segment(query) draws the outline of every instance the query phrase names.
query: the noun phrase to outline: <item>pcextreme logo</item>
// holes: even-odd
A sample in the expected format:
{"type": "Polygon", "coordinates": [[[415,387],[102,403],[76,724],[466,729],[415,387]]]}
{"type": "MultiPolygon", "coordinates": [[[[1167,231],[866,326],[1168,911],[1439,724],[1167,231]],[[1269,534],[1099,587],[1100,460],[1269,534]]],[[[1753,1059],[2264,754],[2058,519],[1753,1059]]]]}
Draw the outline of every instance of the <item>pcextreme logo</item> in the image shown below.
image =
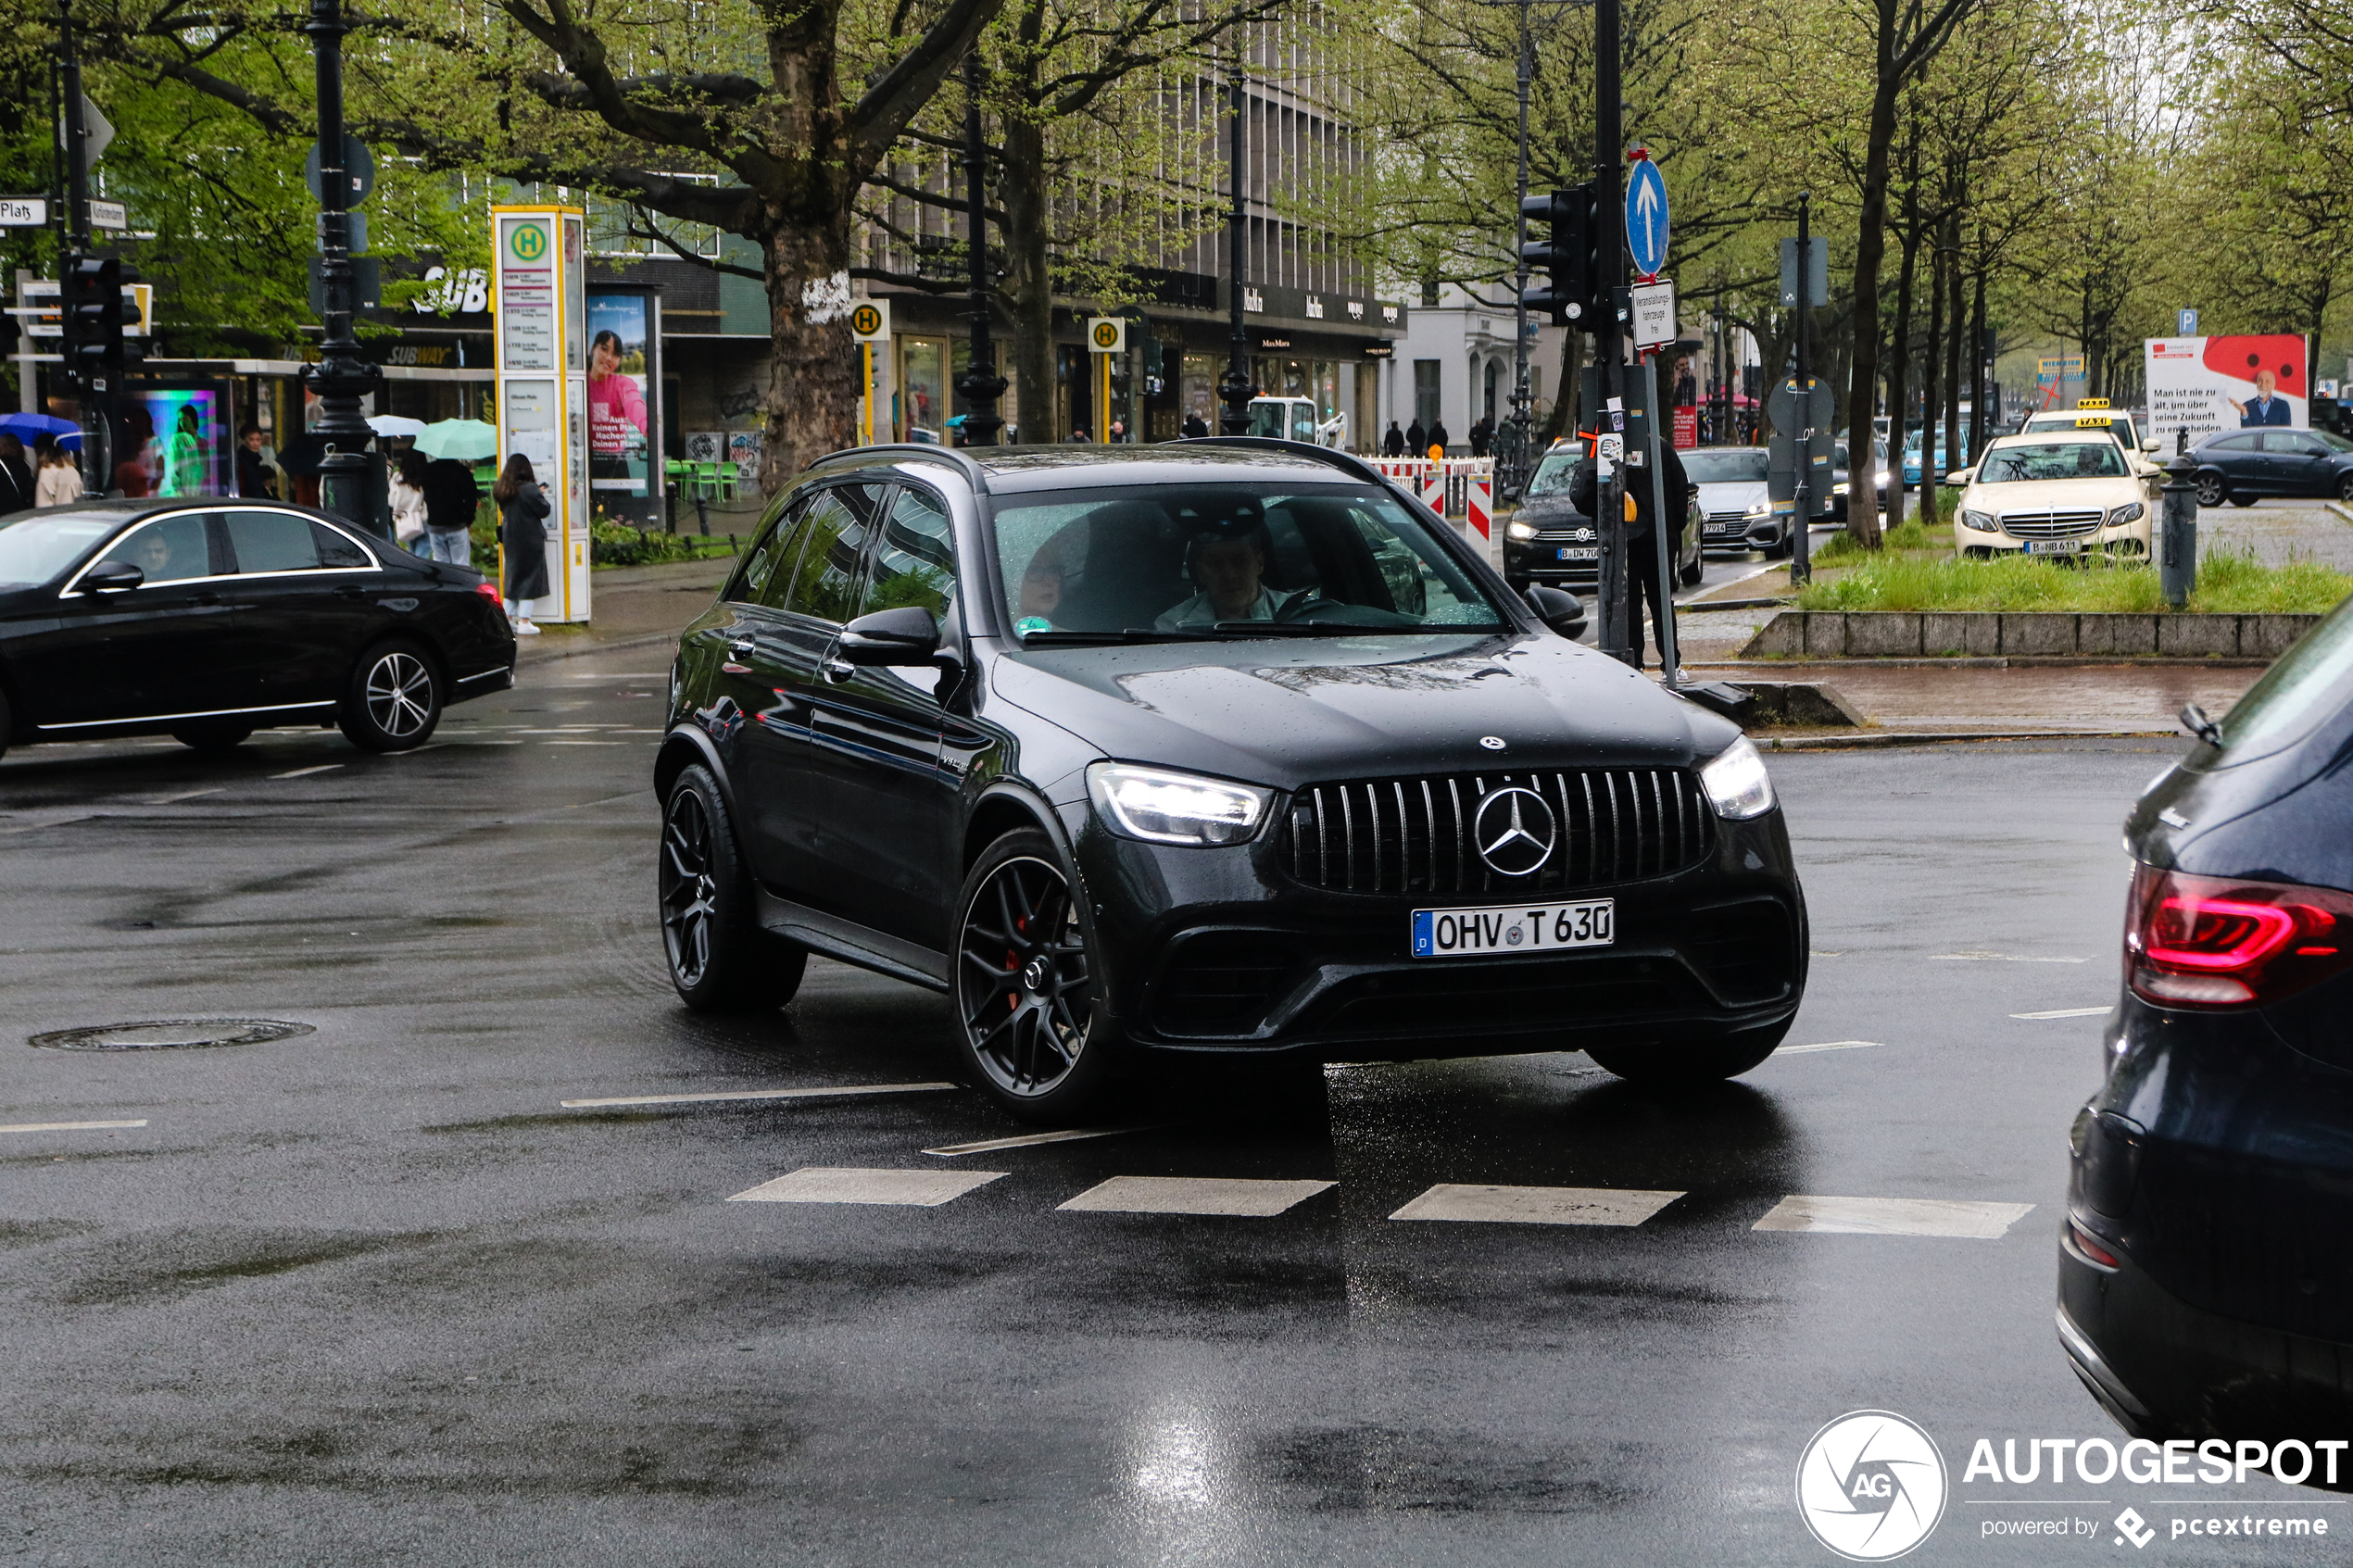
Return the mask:
{"type": "Polygon", "coordinates": [[[1947,1474],[1940,1452],[1927,1432],[1906,1417],[1883,1411],[1858,1411],[1841,1416],[1818,1429],[1803,1451],[1796,1473],[1796,1496],[1801,1515],[1813,1536],[1832,1552],[1850,1561],[1876,1562],[1894,1559],[1911,1551],[1933,1532],[1944,1511],[1948,1494],[1947,1474]]]}

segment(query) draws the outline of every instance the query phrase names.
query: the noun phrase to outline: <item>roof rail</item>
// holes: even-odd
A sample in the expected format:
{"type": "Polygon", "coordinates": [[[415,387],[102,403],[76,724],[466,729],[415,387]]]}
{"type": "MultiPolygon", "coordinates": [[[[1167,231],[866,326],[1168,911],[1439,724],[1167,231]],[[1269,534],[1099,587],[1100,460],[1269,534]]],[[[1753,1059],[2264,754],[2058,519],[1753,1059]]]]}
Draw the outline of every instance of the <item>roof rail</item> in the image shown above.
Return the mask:
{"type": "Polygon", "coordinates": [[[987,493],[988,489],[986,468],[963,449],[947,445],[925,443],[882,443],[840,449],[824,456],[810,465],[811,469],[837,459],[861,458],[879,453],[943,462],[961,468],[978,492],[987,493]]]}
{"type": "Polygon", "coordinates": [[[1210,445],[1275,450],[1318,460],[1376,483],[1383,483],[1385,478],[1378,469],[1354,455],[1311,444],[1273,437],[1214,434],[1207,436],[1184,438],[1175,442],[1159,444],[1172,446],[1210,445]]]}

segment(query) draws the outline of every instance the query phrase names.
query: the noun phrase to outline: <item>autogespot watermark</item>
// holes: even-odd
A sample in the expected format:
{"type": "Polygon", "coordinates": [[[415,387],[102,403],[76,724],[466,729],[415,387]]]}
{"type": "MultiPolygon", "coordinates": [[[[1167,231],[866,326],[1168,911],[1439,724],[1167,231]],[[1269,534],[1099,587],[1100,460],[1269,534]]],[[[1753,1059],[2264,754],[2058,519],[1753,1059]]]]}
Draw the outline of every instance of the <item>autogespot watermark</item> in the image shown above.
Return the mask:
{"type": "MultiPolygon", "coordinates": [[[[2211,1506],[2181,1498],[2153,1498],[2106,1518],[2112,1498],[2013,1496],[2008,1487],[2062,1486],[2071,1495],[2090,1488],[2238,1486],[2256,1474],[2291,1484],[2339,1485],[2340,1468],[2353,1477],[2353,1440],[2172,1440],[2028,1437],[1974,1438],[1959,1483],[1964,1492],[1994,1493],[1957,1499],[1967,1505],[1994,1509],[2064,1509],[2057,1516],[1999,1512],[1980,1519],[1981,1539],[2061,1538],[2133,1551],[2159,1539],[2325,1537],[2334,1523],[2320,1509],[2352,1505],[2345,1499],[2316,1499],[2308,1506],[2272,1500],[2241,1503],[2223,1495],[2211,1506]],[[2100,1510],[2088,1518],[2075,1510],[2087,1506],[2100,1510]]],[[[1799,1511],[1810,1533],[1833,1554],[1855,1562],[1883,1562],[1905,1555],[1929,1537],[1954,1499],[1943,1455],[1927,1430],[1899,1413],[1857,1410],[1828,1423],[1807,1442],[1799,1461],[1795,1484],[1799,1511]]],[[[2339,1519],[2334,1532],[2345,1533],[2353,1522],[2339,1519]]]]}

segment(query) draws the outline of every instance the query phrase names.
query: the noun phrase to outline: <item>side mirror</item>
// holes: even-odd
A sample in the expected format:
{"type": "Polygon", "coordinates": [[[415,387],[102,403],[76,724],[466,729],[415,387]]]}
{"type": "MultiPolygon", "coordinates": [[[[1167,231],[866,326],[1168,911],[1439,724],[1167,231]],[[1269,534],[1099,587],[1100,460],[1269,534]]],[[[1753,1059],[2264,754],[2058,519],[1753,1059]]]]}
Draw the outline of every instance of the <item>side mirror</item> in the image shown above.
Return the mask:
{"type": "Polygon", "coordinates": [[[2162,451],[2162,443],[2161,438],[2152,437],[2143,441],[2142,449],[2146,454],[2155,454],[2162,451]]]}
{"type": "Polygon", "coordinates": [[[140,587],[145,581],[144,570],[132,562],[117,560],[105,560],[95,564],[82,575],[78,585],[82,590],[95,593],[110,593],[126,592],[140,587]]]}
{"type": "Polygon", "coordinates": [[[1543,624],[1564,637],[1573,640],[1586,628],[1586,608],[1578,596],[1566,591],[1541,584],[1532,584],[1526,591],[1526,599],[1531,610],[1543,624]]]}
{"type": "Polygon", "coordinates": [[[929,666],[940,651],[941,638],[937,623],[930,611],[917,606],[875,611],[849,621],[840,633],[836,651],[842,662],[860,667],[929,666]]]}
{"type": "Polygon", "coordinates": [[[1966,486],[1973,481],[1974,472],[1973,469],[1963,469],[1947,473],[1942,483],[1947,486],[1966,486]]]}

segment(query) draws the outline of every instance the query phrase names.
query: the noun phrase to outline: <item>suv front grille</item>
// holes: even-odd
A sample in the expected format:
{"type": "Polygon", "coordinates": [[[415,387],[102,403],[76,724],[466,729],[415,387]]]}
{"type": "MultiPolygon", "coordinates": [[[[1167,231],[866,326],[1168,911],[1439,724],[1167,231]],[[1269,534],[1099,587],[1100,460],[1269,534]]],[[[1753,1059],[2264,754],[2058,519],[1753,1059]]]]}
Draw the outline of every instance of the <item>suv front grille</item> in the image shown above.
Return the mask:
{"type": "Polygon", "coordinates": [[[1619,768],[1453,775],[1309,785],[1294,796],[1279,854],[1295,881],[1327,891],[1381,894],[1552,893],[1668,875],[1702,862],[1711,849],[1713,818],[1695,776],[1682,770],[1619,768]],[[1473,819],[1483,795],[1510,784],[1532,790],[1552,808],[1558,832],[1553,853],[1531,873],[1506,877],[1489,869],[1473,841],[1473,819]]]}
{"type": "Polygon", "coordinates": [[[2007,512],[2001,515],[2004,531],[2015,537],[2031,539],[2070,537],[2094,533],[2100,527],[2105,513],[2098,510],[2007,512]]]}

